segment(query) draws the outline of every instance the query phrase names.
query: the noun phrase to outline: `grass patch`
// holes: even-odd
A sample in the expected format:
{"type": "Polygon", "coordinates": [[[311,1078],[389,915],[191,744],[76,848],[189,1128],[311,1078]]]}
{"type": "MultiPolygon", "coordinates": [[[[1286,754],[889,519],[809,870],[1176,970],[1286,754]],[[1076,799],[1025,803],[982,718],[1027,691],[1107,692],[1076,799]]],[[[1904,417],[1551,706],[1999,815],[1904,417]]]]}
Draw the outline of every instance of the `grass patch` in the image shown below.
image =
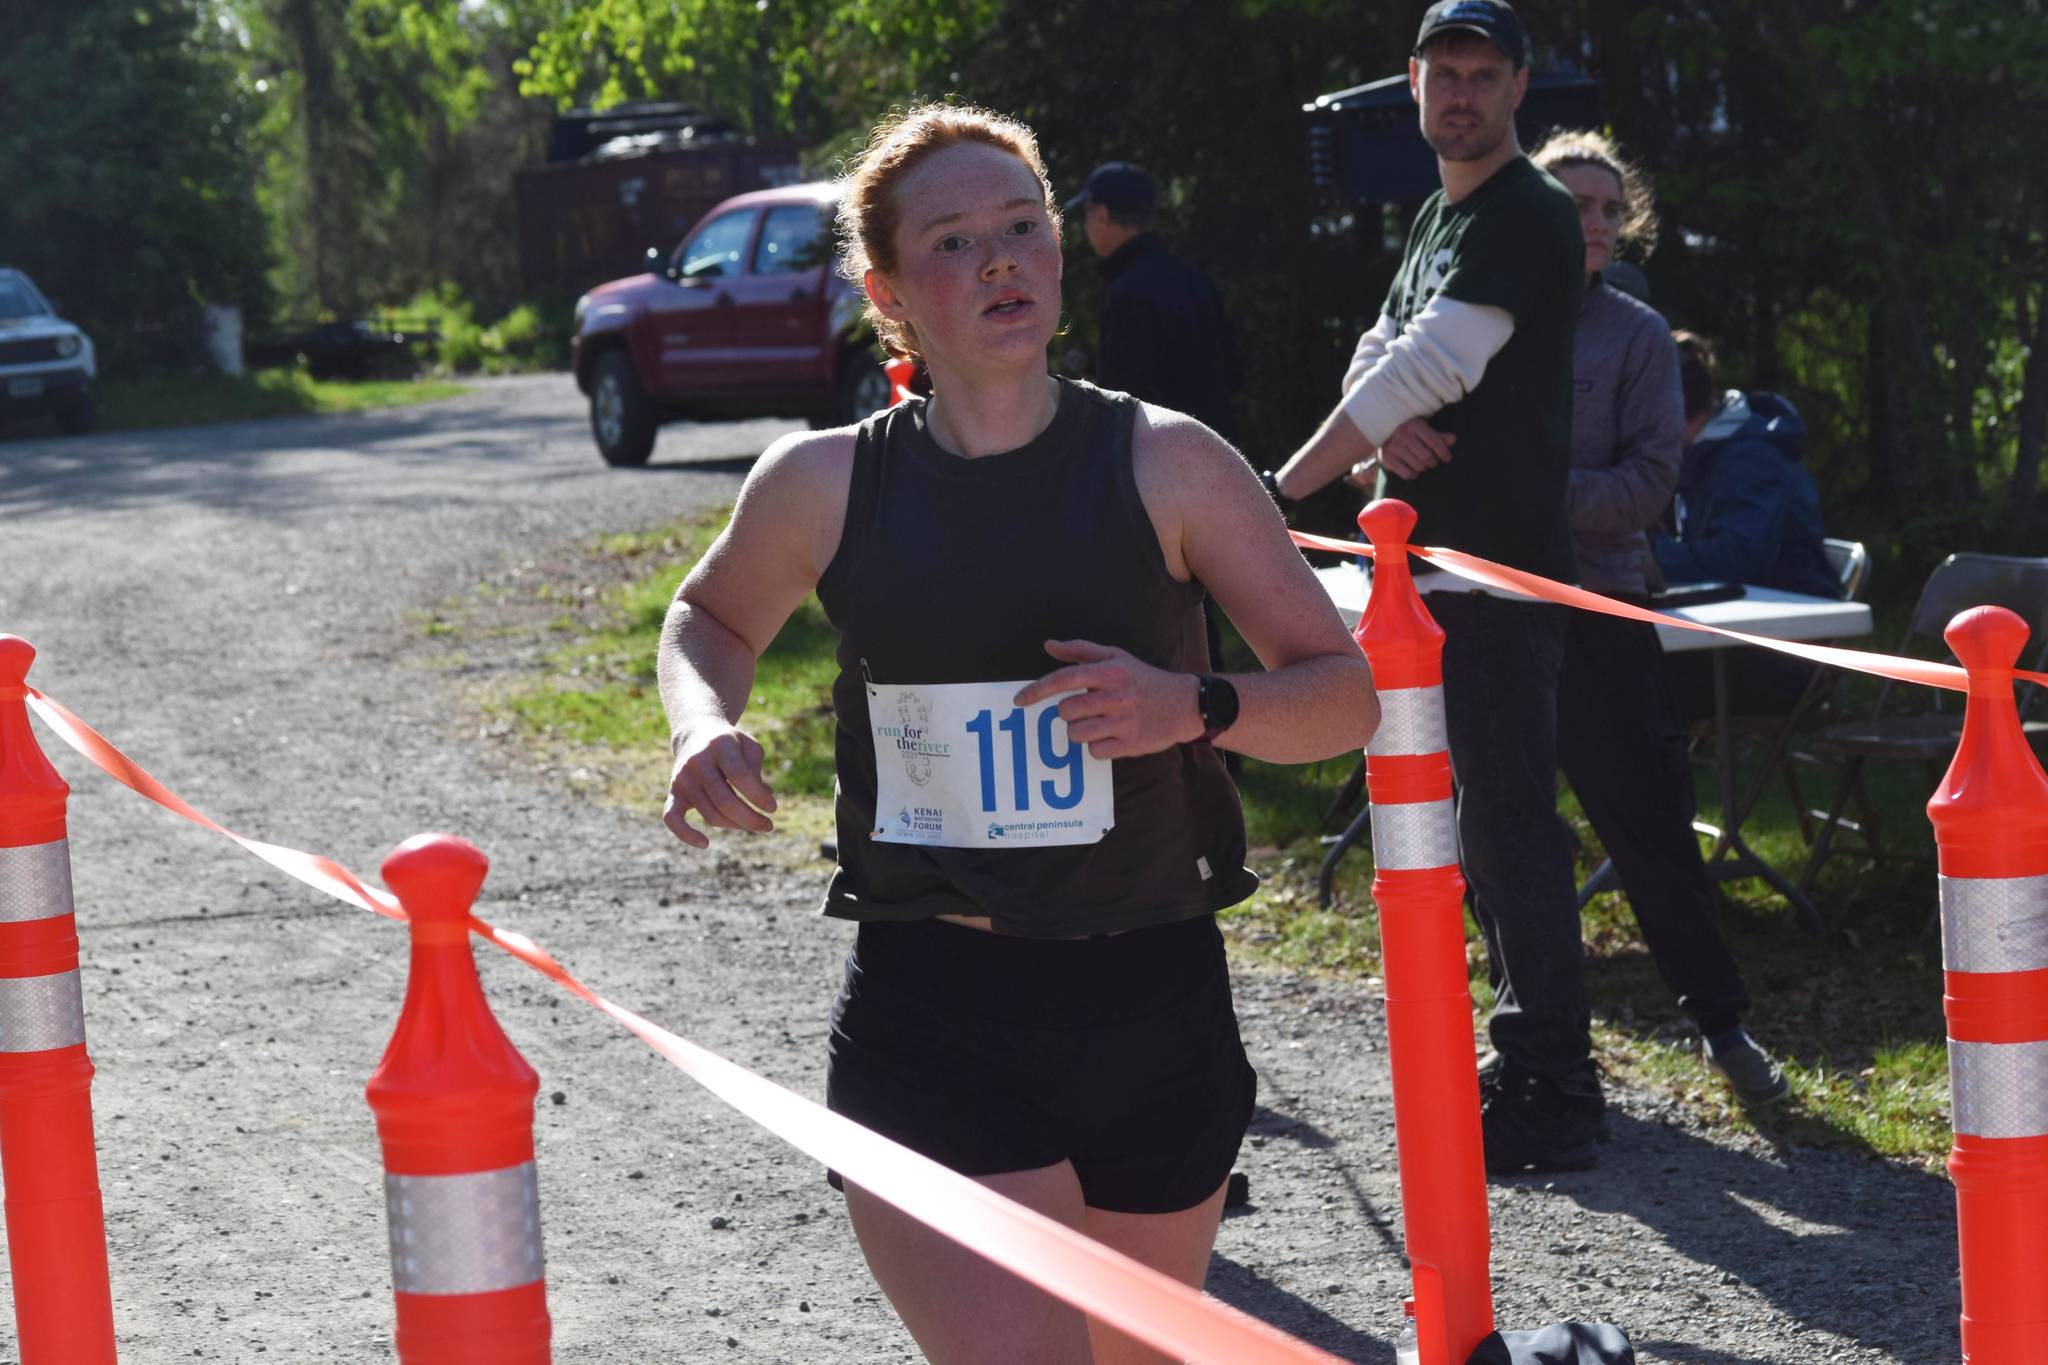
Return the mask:
{"type": "MultiPolygon", "coordinates": [[[[484,708],[609,799],[638,808],[657,810],[668,776],[668,726],[660,703],[655,664],[662,622],[677,587],[723,528],[730,510],[724,509],[645,532],[602,537],[588,550],[587,577],[612,580],[610,586],[569,589],[557,581],[528,584],[523,595],[539,617],[524,630],[545,644],[533,667],[487,693],[484,708]]],[[[820,837],[831,828],[834,722],[829,696],[836,638],[814,596],[796,611],[761,659],[743,723],[765,746],[767,779],[778,796],[777,827],[820,837]]],[[[492,593],[482,589],[469,604],[446,604],[420,619],[423,634],[456,636],[483,628],[472,618],[492,593]]]]}
{"type": "MultiPolygon", "coordinates": [[[[1696,1121],[1776,1142],[1856,1148],[1934,1169],[1951,1142],[1939,940],[1925,928],[1935,900],[1933,848],[1924,813],[1926,777],[1910,765],[1870,765],[1865,778],[1882,821],[1879,841],[1897,855],[1880,867],[1853,853],[1830,862],[1815,892],[1833,928],[1828,942],[1817,941],[1761,881],[1723,882],[1723,927],[1746,978],[1753,1005],[1746,1025],[1785,1065],[1794,1093],[1788,1103],[1754,1115],[1741,1110],[1701,1058],[1696,1032],[1657,973],[1625,897],[1615,892],[1594,898],[1582,915],[1597,1053],[1612,1076],[1666,1096],[1696,1121]]],[[[1369,843],[1348,853],[1335,872],[1329,908],[1318,904],[1317,872],[1325,851],[1319,838],[1342,828],[1346,815],[1324,822],[1324,810],[1356,763],[1349,758],[1287,768],[1246,760],[1240,784],[1261,891],[1222,918],[1238,953],[1293,969],[1329,972],[1378,985],[1382,975],[1369,843]]],[[[1743,829],[1746,840],[1772,865],[1797,872],[1807,853],[1794,801],[1775,777],[1743,829]]],[[[1560,784],[1560,809],[1577,837],[1577,876],[1588,877],[1605,855],[1567,786],[1560,784]]],[[[1493,1002],[1480,935],[1466,915],[1468,973],[1480,1018],[1493,1002]]],[[[1718,779],[1704,766],[1697,772],[1700,811],[1711,819],[1719,808],[1718,779]]],[[[1257,667],[1249,651],[1225,625],[1225,666],[1235,671],[1257,667]]],[[[1826,804],[1828,774],[1801,773],[1805,805],[1826,804]]]]}
{"type": "Polygon", "coordinates": [[[458,396],[468,391],[468,386],[440,380],[391,380],[345,381],[316,380],[298,369],[274,368],[254,371],[237,378],[215,375],[200,379],[183,376],[157,376],[137,380],[104,382],[97,391],[98,428],[107,431],[138,430],[281,416],[327,414],[406,405],[458,396]]]}
{"type": "MultiPolygon", "coordinates": [[[[1869,777],[1887,845],[1907,853],[1880,869],[1852,855],[1830,863],[1817,892],[1835,927],[1828,943],[1817,941],[1762,882],[1725,882],[1723,925],[1754,1000],[1747,1025],[1785,1064],[1795,1089],[1791,1102],[1756,1116],[1742,1112],[1701,1059],[1694,1029],[1657,973],[1624,897],[1597,896],[1582,916],[1598,1053],[1614,1077],[1662,1096],[1698,1122],[1775,1142],[1852,1147],[1934,1168],[1950,1146],[1939,939],[1924,931],[1935,890],[1924,775],[1897,765],[1875,765],[1869,777]]],[[[488,702],[506,722],[564,766],[591,770],[606,795],[651,810],[666,785],[666,727],[655,686],[654,661],[661,621],[675,588],[725,523],[722,512],[640,534],[605,537],[573,573],[613,584],[570,587],[562,574],[525,586],[537,661],[488,702]]],[[[1239,956],[1379,985],[1382,972],[1369,843],[1338,865],[1329,907],[1317,903],[1326,807],[1357,761],[1351,757],[1286,767],[1246,761],[1240,782],[1259,893],[1221,918],[1239,956]]],[[[784,828],[821,836],[830,829],[833,723],[829,702],[836,639],[814,598],[799,610],[761,660],[745,723],[765,744],[784,828]]],[[[1797,869],[1806,854],[1794,803],[1776,781],[1744,829],[1756,850],[1779,868],[1797,869]]],[[[498,587],[422,616],[424,633],[455,636],[486,628],[470,618],[503,599],[498,587]]],[[[1559,806],[1576,835],[1581,879],[1601,860],[1597,840],[1565,788],[1559,806]]],[[[1480,937],[1467,916],[1467,964],[1480,1013],[1493,1002],[1480,937]]],[[[1225,627],[1225,668],[1256,668],[1241,640],[1225,627]]],[[[1700,808],[1711,816],[1719,802],[1711,770],[1700,769],[1700,808]]],[[[1825,782],[1807,781],[1806,805],[1825,802],[1825,782]]]]}

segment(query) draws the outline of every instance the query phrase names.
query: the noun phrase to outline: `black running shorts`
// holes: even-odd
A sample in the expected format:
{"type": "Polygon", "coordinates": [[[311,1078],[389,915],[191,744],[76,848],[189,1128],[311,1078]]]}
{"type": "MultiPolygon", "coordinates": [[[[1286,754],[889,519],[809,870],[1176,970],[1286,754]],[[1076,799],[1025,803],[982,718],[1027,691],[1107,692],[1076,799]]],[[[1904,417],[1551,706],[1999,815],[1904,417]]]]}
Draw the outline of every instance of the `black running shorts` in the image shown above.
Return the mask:
{"type": "Polygon", "coordinates": [[[1221,935],[1210,915],[1175,923],[1079,940],[1038,940],[991,934],[938,920],[861,924],[833,1010],[827,1085],[827,1107],[968,1176],[979,1176],[1072,1163],[1089,1206],[1119,1213],[1167,1213],[1195,1206],[1210,1196],[1228,1177],[1252,1111],[1257,1082],[1238,1035],[1221,935]]]}

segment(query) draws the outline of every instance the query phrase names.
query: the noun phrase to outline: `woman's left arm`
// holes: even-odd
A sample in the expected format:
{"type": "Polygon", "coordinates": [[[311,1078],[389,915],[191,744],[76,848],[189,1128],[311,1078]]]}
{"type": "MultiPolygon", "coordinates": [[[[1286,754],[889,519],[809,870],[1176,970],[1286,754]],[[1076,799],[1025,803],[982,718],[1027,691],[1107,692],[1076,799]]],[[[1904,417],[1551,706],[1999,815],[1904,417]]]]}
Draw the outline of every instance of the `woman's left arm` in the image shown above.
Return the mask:
{"type": "MultiPolygon", "coordinates": [[[[1213,741],[1219,746],[1275,763],[1308,762],[1365,747],[1378,723],[1379,709],[1367,663],[1296,546],[1250,465],[1227,443],[1193,418],[1148,405],[1136,424],[1133,458],[1139,490],[1173,576],[1191,578],[1205,585],[1264,665],[1265,672],[1224,674],[1239,694],[1239,719],[1213,741]]],[[[1085,641],[1048,641],[1048,653],[1071,662],[1021,691],[1019,705],[1077,687],[1083,691],[1060,704],[1072,737],[1109,759],[1150,753],[1197,738],[1204,731],[1197,707],[1196,675],[1153,668],[1123,651],[1085,641]]]]}

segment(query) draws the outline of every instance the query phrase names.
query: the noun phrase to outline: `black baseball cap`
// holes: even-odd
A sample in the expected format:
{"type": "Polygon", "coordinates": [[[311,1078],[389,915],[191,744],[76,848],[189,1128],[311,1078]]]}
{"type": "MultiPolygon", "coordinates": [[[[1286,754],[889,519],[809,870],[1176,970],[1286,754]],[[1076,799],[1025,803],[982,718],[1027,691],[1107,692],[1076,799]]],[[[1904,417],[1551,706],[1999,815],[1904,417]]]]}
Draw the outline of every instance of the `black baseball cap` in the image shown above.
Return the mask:
{"type": "Polygon", "coordinates": [[[1518,16],[1505,0],[1439,0],[1425,11],[1413,52],[1420,57],[1423,48],[1431,39],[1447,31],[1464,31],[1483,37],[1498,47],[1518,70],[1527,63],[1527,39],[1518,16]]]}
{"type": "Polygon", "coordinates": [[[1100,164],[1089,174],[1080,193],[1065,202],[1062,212],[1072,214],[1090,202],[1100,203],[1114,211],[1146,214],[1153,211],[1156,201],[1154,182],[1148,172],[1134,163],[1113,161],[1100,164]]]}

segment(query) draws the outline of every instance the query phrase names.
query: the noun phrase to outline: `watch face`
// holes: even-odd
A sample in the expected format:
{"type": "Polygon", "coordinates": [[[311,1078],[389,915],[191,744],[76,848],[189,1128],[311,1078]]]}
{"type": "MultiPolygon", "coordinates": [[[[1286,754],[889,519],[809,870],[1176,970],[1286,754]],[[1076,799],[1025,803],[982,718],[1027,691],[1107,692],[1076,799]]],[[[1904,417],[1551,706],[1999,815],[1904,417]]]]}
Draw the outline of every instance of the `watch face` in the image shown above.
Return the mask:
{"type": "Polygon", "coordinates": [[[1220,731],[1228,728],[1236,721],[1239,711],[1239,700],[1233,685],[1226,680],[1212,675],[1202,676],[1198,694],[1198,707],[1205,730],[1220,731]]]}

